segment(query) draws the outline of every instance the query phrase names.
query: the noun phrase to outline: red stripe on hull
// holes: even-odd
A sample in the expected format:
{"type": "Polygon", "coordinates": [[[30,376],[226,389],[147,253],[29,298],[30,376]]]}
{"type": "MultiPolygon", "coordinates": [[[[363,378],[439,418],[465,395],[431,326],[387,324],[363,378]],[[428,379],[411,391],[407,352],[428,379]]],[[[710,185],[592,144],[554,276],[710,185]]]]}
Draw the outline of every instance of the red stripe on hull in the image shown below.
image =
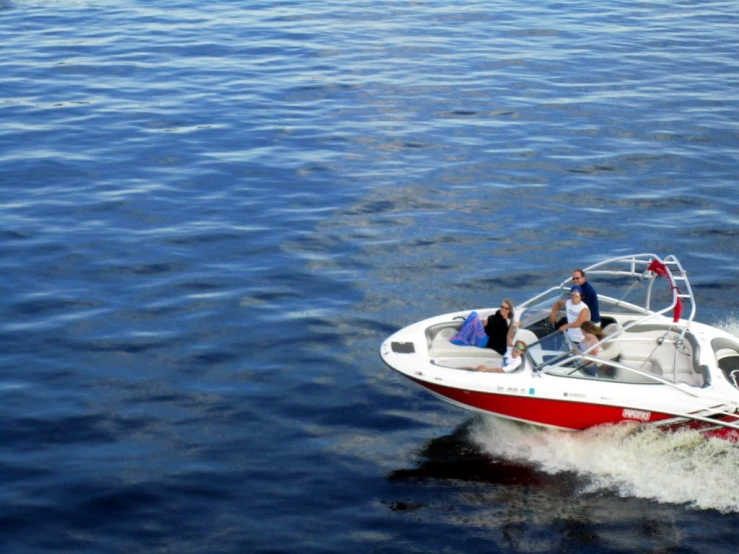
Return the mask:
{"type": "Polygon", "coordinates": [[[614,424],[625,421],[635,421],[644,423],[659,421],[675,417],[667,414],[635,410],[631,410],[633,417],[624,416],[630,412],[621,407],[596,404],[574,400],[557,400],[528,396],[518,396],[463,390],[430,383],[414,379],[418,384],[444,397],[466,406],[493,414],[538,424],[546,425],[573,430],[583,430],[600,424],[614,424]]]}

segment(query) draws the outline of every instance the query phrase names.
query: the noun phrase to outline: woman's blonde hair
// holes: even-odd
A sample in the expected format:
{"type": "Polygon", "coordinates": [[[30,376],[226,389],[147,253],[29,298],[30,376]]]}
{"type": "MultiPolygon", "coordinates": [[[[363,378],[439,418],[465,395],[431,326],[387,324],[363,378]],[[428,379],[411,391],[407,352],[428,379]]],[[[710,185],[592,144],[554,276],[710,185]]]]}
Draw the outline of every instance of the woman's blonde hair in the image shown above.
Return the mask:
{"type": "Polygon", "coordinates": [[[513,301],[507,298],[502,299],[502,304],[506,304],[509,308],[509,317],[513,318],[514,306],[513,301]]]}
{"type": "Polygon", "coordinates": [[[599,341],[603,339],[603,332],[600,327],[596,325],[591,321],[586,321],[581,324],[580,328],[583,332],[595,335],[599,341]]]}

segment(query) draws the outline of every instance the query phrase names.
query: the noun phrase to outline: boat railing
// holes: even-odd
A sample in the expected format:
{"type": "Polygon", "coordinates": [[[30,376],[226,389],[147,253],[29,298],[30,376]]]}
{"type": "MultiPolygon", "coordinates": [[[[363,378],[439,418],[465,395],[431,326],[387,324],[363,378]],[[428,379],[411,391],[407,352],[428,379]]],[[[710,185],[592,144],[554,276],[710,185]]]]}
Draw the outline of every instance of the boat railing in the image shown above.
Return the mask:
{"type": "MultiPolygon", "coordinates": [[[[644,314],[644,318],[638,323],[641,324],[672,312],[675,326],[681,328],[681,337],[687,333],[695,315],[696,307],[692,289],[685,270],[675,256],[669,255],[663,259],[655,254],[644,253],[640,254],[613,258],[602,261],[585,268],[587,276],[629,277],[635,279],[632,286],[647,279],[646,295],[642,305],[599,293],[599,299],[616,307],[621,307],[644,314]],[[663,276],[667,279],[670,290],[670,303],[657,309],[652,309],[653,288],[657,276],[663,276]],[[688,308],[683,318],[683,312],[688,308]]],[[[524,302],[518,306],[523,309],[538,307],[547,299],[551,304],[569,290],[573,283],[570,276],[557,286],[549,288],[524,302]]],[[[626,292],[630,292],[631,286],[626,292]]]]}
{"type": "MultiPolygon", "coordinates": [[[[673,255],[669,255],[662,259],[655,254],[649,253],[639,254],[605,260],[592,265],[585,269],[588,275],[618,275],[633,276],[640,281],[646,278],[651,279],[643,308],[646,310],[662,316],[673,310],[676,324],[681,318],[683,322],[683,334],[687,331],[695,316],[696,306],[692,289],[686,272],[677,258],[673,255]],[[667,280],[671,290],[671,301],[669,305],[654,311],[651,306],[652,298],[652,290],[655,280],[654,275],[664,276],[667,280]],[[607,266],[616,265],[622,263],[628,265],[628,270],[615,271],[607,266]],[[688,311],[683,318],[684,305],[688,304],[688,311]]],[[[565,280],[563,284],[570,281],[565,280]]]]}

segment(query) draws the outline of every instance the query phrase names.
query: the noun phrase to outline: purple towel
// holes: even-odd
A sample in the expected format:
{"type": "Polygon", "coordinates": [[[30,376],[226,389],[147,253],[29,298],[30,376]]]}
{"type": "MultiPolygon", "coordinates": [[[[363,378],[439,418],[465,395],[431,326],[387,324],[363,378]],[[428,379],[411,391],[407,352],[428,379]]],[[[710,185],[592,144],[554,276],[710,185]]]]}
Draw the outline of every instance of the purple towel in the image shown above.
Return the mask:
{"type": "Polygon", "coordinates": [[[465,346],[466,345],[484,348],[487,344],[489,338],[485,332],[484,325],[477,312],[473,311],[469,315],[465,320],[457,334],[453,336],[450,340],[453,344],[465,346]]]}

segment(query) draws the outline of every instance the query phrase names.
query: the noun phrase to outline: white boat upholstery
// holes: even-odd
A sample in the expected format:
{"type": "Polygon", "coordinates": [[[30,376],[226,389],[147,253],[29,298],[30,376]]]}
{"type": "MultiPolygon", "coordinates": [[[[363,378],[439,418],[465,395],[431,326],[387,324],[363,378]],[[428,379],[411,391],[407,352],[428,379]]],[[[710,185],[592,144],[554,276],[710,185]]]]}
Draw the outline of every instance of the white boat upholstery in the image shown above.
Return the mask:
{"type": "Polygon", "coordinates": [[[528,346],[539,340],[535,333],[527,329],[519,328],[514,336],[514,341],[521,341],[528,346]]]}
{"type": "Polygon", "coordinates": [[[489,358],[498,354],[490,349],[471,346],[464,346],[451,343],[450,339],[459,331],[458,326],[446,326],[434,331],[434,335],[430,337],[429,350],[429,355],[431,358],[446,357],[452,357],[489,358]]]}
{"type": "MultiPolygon", "coordinates": [[[[694,370],[692,341],[686,339],[680,348],[676,349],[675,342],[678,338],[678,334],[665,328],[652,327],[636,328],[629,329],[620,337],[616,338],[613,342],[618,344],[620,352],[619,362],[623,365],[660,376],[666,379],[689,384],[695,386],[702,386],[704,382],[703,375],[694,370]]],[[[633,382],[650,382],[650,378],[621,370],[616,373],[617,378],[633,382]]],[[[606,358],[602,353],[598,356],[607,359],[614,358],[606,358]]]]}
{"type": "MultiPolygon", "coordinates": [[[[446,326],[434,331],[434,335],[430,338],[429,351],[430,358],[447,357],[484,358],[492,358],[503,359],[498,353],[488,348],[481,348],[473,346],[464,346],[452,344],[450,340],[458,331],[458,327],[450,326],[446,326]]],[[[531,331],[526,329],[518,329],[515,336],[515,340],[520,340],[528,345],[532,344],[538,340],[537,336],[531,331]]]]}
{"type": "Polygon", "coordinates": [[[717,360],[721,360],[728,357],[736,356],[738,354],[737,353],[734,349],[730,348],[723,348],[715,352],[717,360]]]}
{"type": "MultiPolygon", "coordinates": [[[[599,358],[606,360],[615,360],[621,355],[622,344],[615,340],[607,340],[601,345],[601,349],[597,356],[599,358]]],[[[622,327],[617,323],[611,323],[603,329],[604,340],[610,336],[621,331],[622,327]]]]}

